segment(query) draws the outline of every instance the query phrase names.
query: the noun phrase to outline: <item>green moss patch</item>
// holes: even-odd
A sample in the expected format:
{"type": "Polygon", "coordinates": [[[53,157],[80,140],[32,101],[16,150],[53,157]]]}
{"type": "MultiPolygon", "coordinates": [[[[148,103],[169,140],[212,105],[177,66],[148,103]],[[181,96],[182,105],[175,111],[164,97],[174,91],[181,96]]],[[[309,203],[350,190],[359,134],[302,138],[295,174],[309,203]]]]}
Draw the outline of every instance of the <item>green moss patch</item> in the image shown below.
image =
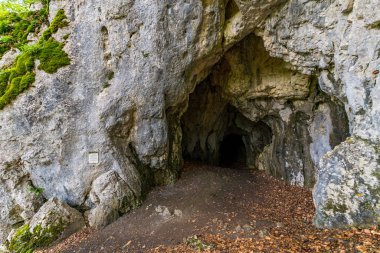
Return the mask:
{"type": "Polygon", "coordinates": [[[376,21],[378,22],[374,22],[374,23],[367,26],[369,29],[380,29],[380,21],[376,21]]]}
{"type": "Polygon", "coordinates": [[[42,228],[42,225],[37,225],[31,232],[29,224],[25,224],[18,229],[15,233],[12,238],[7,244],[7,248],[10,252],[25,253],[32,253],[36,248],[48,246],[50,244],[54,241],[57,240],[63,231],[63,225],[50,226],[46,228],[42,228]]]}
{"type": "Polygon", "coordinates": [[[344,213],[348,210],[347,206],[343,204],[335,203],[330,199],[326,204],[324,209],[327,211],[333,211],[335,213],[344,213]]]}
{"type": "Polygon", "coordinates": [[[38,68],[41,70],[43,70],[47,73],[53,73],[57,72],[58,69],[62,67],[70,64],[70,60],[68,56],[63,50],[63,44],[58,42],[51,38],[49,40],[42,43],[39,51],[38,58],[40,60],[40,64],[38,68]]]}
{"type": "Polygon", "coordinates": [[[0,14],[0,57],[9,50],[13,47],[21,49],[22,46],[28,43],[27,38],[29,34],[38,34],[43,24],[48,24],[48,14],[46,8],[44,8],[38,11],[31,11],[19,13],[4,13],[0,14]]]}
{"type": "Polygon", "coordinates": [[[57,13],[54,19],[51,23],[48,29],[46,29],[43,33],[42,37],[40,38],[40,42],[47,41],[52,35],[58,31],[58,29],[68,26],[68,23],[67,18],[64,12],[64,10],[60,9],[57,13]]]}
{"type": "Polygon", "coordinates": [[[19,56],[13,66],[9,69],[4,70],[0,72],[0,109],[4,108],[4,107],[14,99],[22,92],[30,86],[34,82],[35,78],[35,73],[33,72],[34,66],[34,57],[29,52],[25,52],[19,56]]]}
{"type": "MultiPolygon", "coordinates": [[[[0,71],[0,110],[2,109],[13,100],[21,93],[33,84],[35,80],[35,61],[39,59],[40,63],[38,69],[42,70],[49,74],[54,73],[60,68],[70,64],[70,59],[65,51],[63,50],[64,44],[57,41],[51,36],[60,29],[68,25],[67,19],[62,9],[58,11],[56,16],[47,29],[36,44],[32,45],[24,45],[20,46],[21,54],[16,59],[14,64],[10,67],[0,71]]],[[[25,28],[23,38],[18,41],[18,43],[25,43],[29,28],[25,28]]],[[[38,31],[39,29],[33,27],[34,31],[38,31]]],[[[40,25],[44,22],[41,20],[39,24],[40,25]]],[[[3,27],[6,31],[9,28],[3,27]]],[[[0,31],[2,26],[0,21],[0,31]]]]}

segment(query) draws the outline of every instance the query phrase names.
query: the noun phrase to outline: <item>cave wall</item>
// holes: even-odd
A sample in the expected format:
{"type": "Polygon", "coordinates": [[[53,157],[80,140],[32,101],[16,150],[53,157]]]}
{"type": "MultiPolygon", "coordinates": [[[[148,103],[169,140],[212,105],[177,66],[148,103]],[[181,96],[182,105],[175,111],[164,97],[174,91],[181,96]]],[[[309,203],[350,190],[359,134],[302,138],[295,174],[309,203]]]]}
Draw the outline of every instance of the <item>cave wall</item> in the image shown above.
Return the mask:
{"type": "Polygon", "coordinates": [[[296,66],[302,72],[307,74],[317,72],[319,76],[319,84],[321,89],[328,94],[344,102],[349,121],[352,137],[323,156],[318,165],[317,182],[314,192],[314,199],[317,209],[315,221],[316,225],[331,227],[350,226],[379,223],[380,198],[379,191],[380,184],[379,179],[380,166],[378,161],[379,153],[379,91],[379,73],[380,31],[379,27],[380,17],[380,11],[376,2],[370,0],[360,1],[352,0],[330,1],[309,1],[295,0],[290,2],[264,22],[255,32],[263,38],[265,46],[272,56],[279,57],[296,66]]]}
{"type": "Polygon", "coordinates": [[[263,168],[271,168],[271,174],[279,173],[290,181],[303,175],[304,184],[309,185],[312,172],[307,170],[318,162],[317,177],[314,198],[317,207],[316,224],[323,227],[378,223],[380,217],[379,172],[380,107],[379,90],[380,77],[376,71],[379,65],[380,15],[377,0],[356,1],[352,0],[325,1],[309,0],[234,1],[218,0],[145,1],[123,0],[103,1],[97,0],[50,1],[50,15],[51,19],[60,7],[64,10],[70,22],[68,27],[54,35],[58,41],[66,34],[70,34],[64,49],[69,54],[72,64],[51,75],[37,70],[35,86],[27,90],[0,112],[0,207],[1,211],[0,236],[3,240],[12,227],[29,221],[45,199],[55,197],[82,211],[90,225],[100,226],[113,221],[121,214],[139,205],[146,193],[152,186],[174,182],[180,173],[182,162],[182,142],[181,119],[188,106],[189,95],[206,77],[221,90],[221,97],[251,122],[263,121],[271,128],[274,138],[258,159],[263,168]],[[271,58],[263,62],[255,62],[249,59],[256,42],[242,39],[253,33],[262,38],[271,58]],[[345,114],[335,104],[344,103],[352,137],[330,150],[341,140],[339,119],[345,114]],[[32,186],[44,189],[42,200],[28,190],[32,186]],[[88,164],[89,153],[99,153],[99,164],[88,164]],[[313,79],[309,76],[317,76],[320,89],[326,93],[327,97],[314,90],[313,79]],[[291,162],[287,170],[283,160],[275,159],[280,151],[285,152],[284,159],[291,162]],[[243,49],[234,47],[239,42],[243,49]],[[298,155],[289,153],[295,149],[298,155]],[[259,65],[260,71],[252,67],[259,65]]]}
{"type": "Polygon", "coordinates": [[[219,147],[224,137],[236,128],[235,133],[241,134],[245,140],[248,159],[247,163],[248,167],[267,171],[271,175],[285,180],[295,185],[310,187],[314,187],[316,167],[322,155],[331,150],[347,138],[349,134],[348,123],[343,104],[319,90],[317,81],[315,77],[302,74],[293,66],[280,59],[271,57],[265,48],[262,40],[254,35],[249,35],[230,49],[214,67],[208,77],[190,95],[188,108],[182,119],[183,139],[183,150],[185,157],[218,165],[219,155],[219,147]],[[269,128],[270,135],[268,138],[268,131],[263,124],[269,128]]]}

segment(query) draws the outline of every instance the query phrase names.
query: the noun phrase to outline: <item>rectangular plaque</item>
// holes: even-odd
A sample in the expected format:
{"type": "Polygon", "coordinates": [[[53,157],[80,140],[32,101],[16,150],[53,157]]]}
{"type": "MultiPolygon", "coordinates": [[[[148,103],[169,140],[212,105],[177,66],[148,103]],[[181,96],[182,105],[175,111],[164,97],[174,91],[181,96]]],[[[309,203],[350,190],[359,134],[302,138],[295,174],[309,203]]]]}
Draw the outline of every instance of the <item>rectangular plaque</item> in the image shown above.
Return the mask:
{"type": "Polygon", "coordinates": [[[90,152],[88,156],[88,160],[89,164],[98,164],[99,162],[99,156],[98,152],[90,152]]]}

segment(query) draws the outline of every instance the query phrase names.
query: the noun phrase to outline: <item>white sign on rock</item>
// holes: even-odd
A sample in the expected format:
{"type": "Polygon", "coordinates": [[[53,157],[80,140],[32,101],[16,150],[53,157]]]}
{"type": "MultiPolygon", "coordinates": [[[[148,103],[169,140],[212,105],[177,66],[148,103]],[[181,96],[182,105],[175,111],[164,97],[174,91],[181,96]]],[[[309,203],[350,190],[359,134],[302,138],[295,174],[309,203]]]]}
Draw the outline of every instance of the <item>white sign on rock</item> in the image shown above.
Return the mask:
{"type": "Polygon", "coordinates": [[[89,164],[98,164],[99,162],[99,153],[97,152],[91,152],[90,154],[89,152],[88,160],[89,164]]]}

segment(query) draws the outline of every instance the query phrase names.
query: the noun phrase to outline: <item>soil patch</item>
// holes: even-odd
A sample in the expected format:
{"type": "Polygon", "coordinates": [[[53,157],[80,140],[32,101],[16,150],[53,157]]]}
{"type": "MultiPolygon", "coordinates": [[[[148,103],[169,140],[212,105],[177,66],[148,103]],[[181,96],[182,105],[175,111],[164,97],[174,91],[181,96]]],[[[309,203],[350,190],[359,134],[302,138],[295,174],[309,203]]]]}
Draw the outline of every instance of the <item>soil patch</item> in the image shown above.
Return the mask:
{"type": "Polygon", "coordinates": [[[285,182],[271,178],[262,172],[215,167],[192,163],[187,163],[181,178],[175,185],[155,188],[148,196],[143,205],[138,209],[124,216],[117,221],[103,229],[96,231],[87,229],[74,235],[44,252],[74,252],[78,253],[101,252],[193,252],[197,250],[204,250],[210,252],[380,252],[380,233],[378,228],[359,230],[355,229],[347,230],[322,230],[312,227],[312,220],[314,213],[314,207],[310,190],[294,186],[289,186],[285,182]]]}

